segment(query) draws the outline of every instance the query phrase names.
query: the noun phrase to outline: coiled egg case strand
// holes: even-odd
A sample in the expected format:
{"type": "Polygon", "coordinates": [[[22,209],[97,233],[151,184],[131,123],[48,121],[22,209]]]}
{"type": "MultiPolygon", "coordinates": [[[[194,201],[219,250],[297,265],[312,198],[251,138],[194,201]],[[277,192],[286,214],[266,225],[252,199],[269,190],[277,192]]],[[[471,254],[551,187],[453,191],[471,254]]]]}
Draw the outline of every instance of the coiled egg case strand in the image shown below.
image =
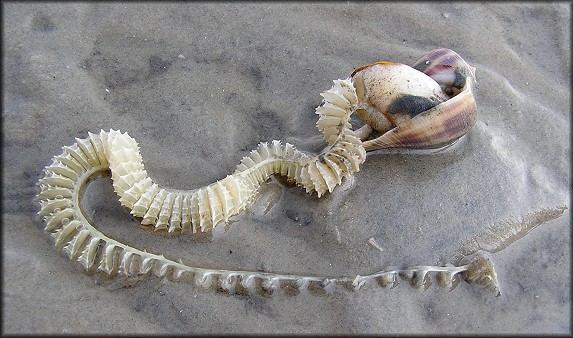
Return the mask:
{"type": "Polygon", "coordinates": [[[391,148],[438,148],[451,144],[469,131],[477,120],[477,110],[473,93],[473,88],[475,81],[475,68],[470,66],[456,53],[448,49],[437,49],[426,54],[414,63],[414,67],[392,62],[377,62],[357,68],[352,74],[358,98],[357,113],[367,126],[356,132],[364,140],[363,145],[366,151],[391,148]],[[377,134],[373,139],[371,134],[377,134]]]}
{"type": "Polygon", "coordinates": [[[353,79],[335,80],[332,87],[322,93],[323,101],[316,111],[318,118],[316,125],[328,145],[320,154],[310,154],[296,149],[293,145],[276,140],[261,143],[240,161],[233,173],[205,187],[189,190],[172,189],[159,186],[147,175],[137,141],[126,133],[113,130],[88,133],[88,138],[76,139],[76,143],[62,148],[62,153],[52,158],[52,162],[44,168],[44,176],[37,181],[40,191],[36,197],[40,205],[38,215],[44,219],[46,233],[53,237],[56,247],[66,253],[71,260],[80,264],[89,273],[99,273],[112,277],[119,275],[137,279],[150,275],[193,284],[199,289],[212,289],[229,294],[256,294],[267,296],[282,292],[289,295],[302,293],[322,295],[332,291],[337,284],[356,291],[369,283],[392,288],[401,280],[406,280],[415,288],[430,287],[432,278],[440,287],[455,288],[460,280],[487,287],[499,294],[499,289],[493,265],[485,253],[480,252],[455,266],[448,264],[444,266],[421,265],[383,270],[373,274],[349,276],[326,276],[210,268],[185,263],[180,259],[171,258],[129,245],[106,235],[90,222],[89,213],[82,206],[83,194],[93,175],[109,171],[119,202],[144,224],[164,234],[207,232],[245,210],[256,197],[260,186],[273,175],[278,175],[319,197],[333,190],[345,180],[355,174],[366,159],[366,150],[394,147],[435,147],[449,142],[462,135],[475,123],[476,113],[472,92],[474,70],[453,51],[437,50],[427,54],[412,67],[390,62],[380,62],[361,67],[353,73],[353,79]],[[356,110],[367,124],[362,133],[355,133],[350,122],[351,114],[356,110]],[[383,134],[378,138],[363,142],[373,130],[383,134]]]}

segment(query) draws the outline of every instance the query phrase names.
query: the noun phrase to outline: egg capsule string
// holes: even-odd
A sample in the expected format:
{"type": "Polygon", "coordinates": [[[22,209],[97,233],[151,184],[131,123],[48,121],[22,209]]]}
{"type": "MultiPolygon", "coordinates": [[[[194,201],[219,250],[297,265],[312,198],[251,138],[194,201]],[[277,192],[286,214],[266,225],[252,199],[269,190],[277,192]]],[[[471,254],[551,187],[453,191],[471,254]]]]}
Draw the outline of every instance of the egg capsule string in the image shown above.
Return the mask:
{"type": "MultiPolygon", "coordinates": [[[[104,234],[88,221],[82,210],[80,201],[83,189],[91,176],[100,171],[110,170],[114,189],[122,205],[155,231],[173,234],[206,232],[244,210],[256,197],[259,187],[273,175],[280,175],[310,193],[316,192],[319,198],[356,173],[366,158],[366,151],[395,148],[435,149],[451,143],[467,132],[475,122],[476,112],[471,83],[467,78],[455,80],[459,73],[466,77],[473,73],[464,69],[465,62],[452,50],[440,50],[428,53],[425,71],[430,75],[450,73],[450,76],[439,76],[441,83],[430,81],[427,75],[399,64],[384,62],[360,67],[347,80],[336,80],[330,89],[322,93],[323,103],[315,110],[319,117],[316,126],[322,133],[328,145],[320,154],[313,156],[296,149],[293,145],[279,141],[263,142],[239,163],[234,173],[206,187],[186,191],[164,188],[154,183],[145,170],[137,142],[129,134],[113,130],[92,134],[70,146],[64,146],[62,154],[54,157],[38,183],[41,190],[37,197],[41,206],[39,216],[43,217],[46,224],[45,230],[55,239],[56,247],[63,249],[73,261],[79,261],[88,272],[99,272],[109,275],[142,276],[150,273],[159,276],[170,276],[174,279],[193,280],[195,284],[208,284],[214,275],[221,284],[229,285],[231,279],[249,289],[250,281],[256,280],[272,289],[273,283],[293,282],[300,287],[319,280],[319,286],[323,288],[330,282],[348,283],[348,278],[329,278],[240,271],[216,270],[191,266],[126,245],[104,234]],[[371,120],[378,108],[380,113],[376,119],[386,130],[376,127],[382,135],[363,142],[352,129],[350,118],[352,113],[370,114],[371,120]],[[386,102],[378,95],[389,85],[403,90],[403,95],[390,96],[393,102],[386,102]],[[432,84],[431,91],[403,81],[404,74],[424,78],[423,82],[432,84]]],[[[397,273],[403,278],[414,279],[430,271],[449,272],[451,278],[471,268],[420,267],[407,270],[395,269],[377,274],[351,278],[355,289],[365,281],[397,273]]],[[[488,280],[497,281],[490,276],[488,280]]]]}

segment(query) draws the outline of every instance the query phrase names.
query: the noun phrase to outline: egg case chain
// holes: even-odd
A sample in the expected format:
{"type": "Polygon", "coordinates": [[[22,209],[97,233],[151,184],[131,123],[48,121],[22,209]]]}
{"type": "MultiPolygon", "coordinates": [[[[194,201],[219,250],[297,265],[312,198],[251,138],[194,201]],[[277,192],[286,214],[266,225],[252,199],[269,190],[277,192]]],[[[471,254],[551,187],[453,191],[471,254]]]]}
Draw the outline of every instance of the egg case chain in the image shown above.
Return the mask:
{"type": "Polygon", "coordinates": [[[319,155],[311,156],[296,149],[293,145],[274,140],[270,143],[263,142],[238,164],[234,173],[204,188],[186,191],[162,188],[147,176],[137,142],[126,133],[113,130],[90,133],[88,138],[76,140],[75,145],[63,147],[63,153],[54,157],[51,164],[44,168],[45,176],[38,181],[41,192],[37,195],[41,208],[38,214],[46,223],[45,230],[54,238],[56,247],[62,249],[72,261],[79,261],[86,271],[102,273],[111,277],[118,275],[137,277],[149,274],[194,284],[204,289],[214,288],[229,293],[255,293],[265,295],[281,290],[289,294],[325,292],[333,285],[343,285],[356,290],[373,279],[383,286],[394,286],[400,278],[407,280],[415,287],[429,287],[432,273],[440,286],[455,288],[459,281],[459,275],[467,282],[485,286],[499,294],[499,290],[493,266],[483,252],[469,257],[459,266],[422,266],[382,271],[370,275],[350,277],[329,277],[306,275],[277,274],[268,272],[221,270],[192,266],[129,246],[107,236],[91,225],[82,211],[80,201],[83,189],[91,176],[99,172],[110,170],[114,188],[122,205],[130,210],[131,214],[142,219],[142,224],[173,233],[208,231],[218,224],[241,212],[253,201],[258,189],[271,175],[280,174],[309,192],[316,192],[319,197],[327,191],[331,192],[346,177],[358,171],[367,156],[362,143],[355,134],[349,121],[357,103],[356,93],[351,79],[334,81],[332,88],[322,93],[324,103],[315,110],[319,117],[316,124],[329,145],[319,155]]]}

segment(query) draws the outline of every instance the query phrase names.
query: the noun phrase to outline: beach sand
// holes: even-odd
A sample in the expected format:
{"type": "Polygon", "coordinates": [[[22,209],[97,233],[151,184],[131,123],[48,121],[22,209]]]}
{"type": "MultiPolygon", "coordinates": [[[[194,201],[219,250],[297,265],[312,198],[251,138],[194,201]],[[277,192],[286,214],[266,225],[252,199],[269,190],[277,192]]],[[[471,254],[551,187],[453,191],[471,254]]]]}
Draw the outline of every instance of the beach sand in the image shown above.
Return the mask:
{"type": "Polygon", "coordinates": [[[411,333],[570,334],[570,210],[540,225],[524,236],[510,234],[512,225],[570,205],[570,4],[502,3],[396,3],[244,3],[173,3],[103,4],[3,2],[3,11],[3,270],[3,333],[165,333],[188,334],[213,333],[411,333]],[[502,227],[515,242],[502,250],[490,249],[502,293],[499,297],[465,281],[452,291],[433,285],[426,290],[414,289],[404,281],[392,289],[370,284],[358,291],[339,289],[327,296],[229,296],[154,277],[135,284],[85,274],[79,264],[71,263],[44,232],[42,221],[37,219],[36,184],[52,157],[61,153],[61,147],[102,129],[126,131],[138,141],[147,171],[157,184],[178,189],[195,189],[224,178],[260,141],[282,140],[309,152],[318,152],[324,145],[316,128],[315,107],[321,103],[320,93],[332,86],[332,80],[347,78],[356,67],[381,60],[410,64],[426,52],[441,47],[453,49],[476,68],[478,122],[455,149],[438,154],[371,153],[352,180],[321,198],[270,179],[253,205],[208,239],[186,235],[168,239],[145,231],[118,202],[108,177],[97,178],[87,189],[84,206],[97,228],[129,245],[193,262],[198,266],[338,276],[364,275],[390,267],[447,264],[494,226],[502,227]],[[367,243],[371,237],[381,246],[382,252],[367,243]]]}

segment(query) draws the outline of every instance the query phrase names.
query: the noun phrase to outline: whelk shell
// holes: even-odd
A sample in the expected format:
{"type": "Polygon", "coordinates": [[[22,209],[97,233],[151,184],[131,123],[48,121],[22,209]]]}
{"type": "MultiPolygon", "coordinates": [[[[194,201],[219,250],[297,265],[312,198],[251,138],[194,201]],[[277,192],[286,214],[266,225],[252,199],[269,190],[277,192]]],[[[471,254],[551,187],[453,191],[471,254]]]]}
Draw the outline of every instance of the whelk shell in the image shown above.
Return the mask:
{"type": "MultiPolygon", "coordinates": [[[[359,100],[357,112],[367,126],[382,135],[362,142],[366,151],[391,148],[439,148],[451,144],[469,131],[477,121],[477,109],[473,93],[475,80],[475,68],[471,67],[456,53],[448,49],[438,49],[425,54],[412,67],[391,62],[377,62],[357,68],[352,74],[359,100]]],[[[370,133],[361,133],[363,139],[369,138],[370,133]]]]}

